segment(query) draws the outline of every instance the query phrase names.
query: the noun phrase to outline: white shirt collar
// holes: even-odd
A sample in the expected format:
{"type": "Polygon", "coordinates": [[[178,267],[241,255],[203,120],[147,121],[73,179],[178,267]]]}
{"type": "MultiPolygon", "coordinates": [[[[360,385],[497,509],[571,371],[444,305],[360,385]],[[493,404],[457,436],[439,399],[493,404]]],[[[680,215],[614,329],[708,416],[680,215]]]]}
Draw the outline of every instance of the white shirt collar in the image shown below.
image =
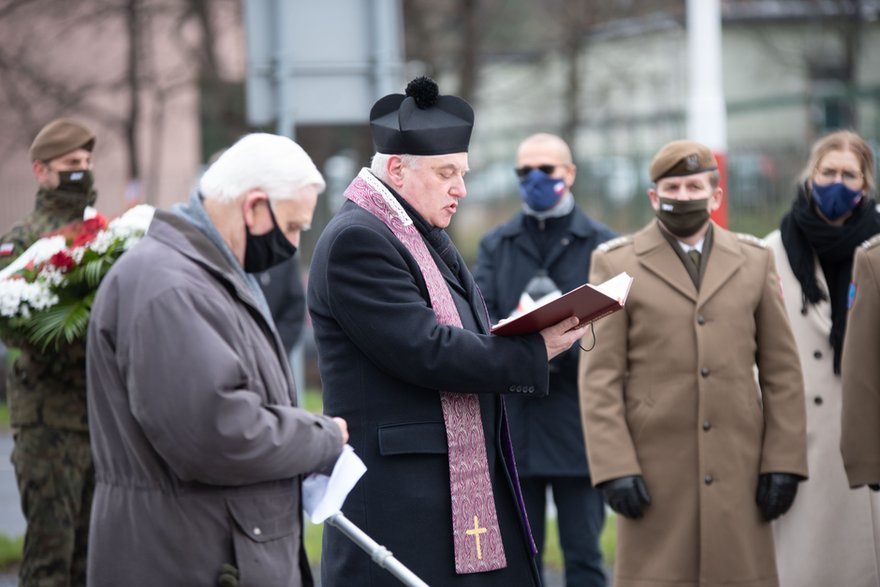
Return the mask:
{"type": "Polygon", "coordinates": [[[697,250],[701,255],[705,239],[704,237],[694,245],[690,245],[678,239],[678,243],[682,249],[686,253],[692,250],[697,250]]]}

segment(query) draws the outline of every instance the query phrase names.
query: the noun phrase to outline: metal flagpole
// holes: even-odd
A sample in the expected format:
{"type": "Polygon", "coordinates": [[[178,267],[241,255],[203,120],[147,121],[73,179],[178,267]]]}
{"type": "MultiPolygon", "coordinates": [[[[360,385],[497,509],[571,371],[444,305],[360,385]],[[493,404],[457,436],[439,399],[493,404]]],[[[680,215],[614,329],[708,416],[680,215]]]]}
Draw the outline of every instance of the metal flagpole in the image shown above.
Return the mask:
{"type": "Polygon", "coordinates": [[[431,587],[394,557],[387,548],[377,543],[340,512],[329,517],[326,522],[338,529],[362,549],[369,554],[374,562],[381,567],[387,570],[404,584],[410,587],[431,587]]]}

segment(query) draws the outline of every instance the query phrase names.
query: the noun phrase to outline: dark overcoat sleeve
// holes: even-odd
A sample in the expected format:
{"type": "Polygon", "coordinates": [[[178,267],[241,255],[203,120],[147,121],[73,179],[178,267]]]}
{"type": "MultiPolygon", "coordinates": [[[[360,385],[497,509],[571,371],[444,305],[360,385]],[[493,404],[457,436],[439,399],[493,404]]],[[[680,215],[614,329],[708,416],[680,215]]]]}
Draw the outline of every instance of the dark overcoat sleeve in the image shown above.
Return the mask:
{"type": "Polygon", "coordinates": [[[532,387],[535,395],[546,395],[548,388],[547,354],[543,338],[538,334],[516,337],[499,337],[477,333],[439,323],[430,304],[426,286],[414,258],[384,225],[351,224],[336,230],[327,246],[326,271],[312,273],[312,279],[324,280],[309,286],[321,300],[315,300],[315,306],[329,312],[350,341],[379,369],[408,384],[428,389],[467,393],[509,393],[525,386],[532,387]]]}
{"type": "Polygon", "coordinates": [[[491,323],[495,324],[504,316],[499,308],[498,295],[495,276],[495,257],[494,250],[498,244],[498,239],[491,232],[480,241],[473,271],[474,279],[478,286],[485,301],[487,311],[491,323]]]}

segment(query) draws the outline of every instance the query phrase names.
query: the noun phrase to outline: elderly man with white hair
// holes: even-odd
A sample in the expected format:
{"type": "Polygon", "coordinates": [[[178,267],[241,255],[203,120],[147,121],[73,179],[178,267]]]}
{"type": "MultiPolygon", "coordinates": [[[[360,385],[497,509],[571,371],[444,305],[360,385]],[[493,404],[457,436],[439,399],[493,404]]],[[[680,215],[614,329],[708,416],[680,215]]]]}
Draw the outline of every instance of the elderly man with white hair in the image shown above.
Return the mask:
{"type": "Polygon", "coordinates": [[[326,184],[308,155],[292,140],[264,133],[244,136],[207,169],[187,204],[175,206],[171,212],[157,211],[145,237],[116,263],[100,286],[93,308],[88,337],[88,400],[97,483],[91,518],[92,537],[88,558],[88,585],[311,585],[301,537],[300,479],[305,473],[330,471],[348,437],[345,420],[313,414],[298,408],[286,356],[257,283],[248,273],[266,269],[294,254],[301,230],[310,223],[316,200],[326,184]]]}

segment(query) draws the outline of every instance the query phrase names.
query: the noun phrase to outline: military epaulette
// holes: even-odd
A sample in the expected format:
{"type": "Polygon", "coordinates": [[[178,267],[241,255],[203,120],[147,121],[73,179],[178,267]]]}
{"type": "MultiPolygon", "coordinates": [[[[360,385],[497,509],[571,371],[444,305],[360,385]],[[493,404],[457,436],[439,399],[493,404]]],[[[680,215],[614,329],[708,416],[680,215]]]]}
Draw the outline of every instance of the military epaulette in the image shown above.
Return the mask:
{"type": "Polygon", "coordinates": [[[865,249],[868,250],[880,244],[880,234],[878,234],[860,244],[860,246],[865,249]]]}
{"type": "Polygon", "coordinates": [[[610,240],[599,245],[598,245],[597,249],[603,252],[607,252],[613,250],[633,241],[632,235],[625,235],[610,240]]]}
{"type": "Polygon", "coordinates": [[[740,242],[747,243],[760,248],[766,248],[767,244],[765,240],[757,237],[753,235],[745,233],[735,233],[736,237],[740,242]]]}

